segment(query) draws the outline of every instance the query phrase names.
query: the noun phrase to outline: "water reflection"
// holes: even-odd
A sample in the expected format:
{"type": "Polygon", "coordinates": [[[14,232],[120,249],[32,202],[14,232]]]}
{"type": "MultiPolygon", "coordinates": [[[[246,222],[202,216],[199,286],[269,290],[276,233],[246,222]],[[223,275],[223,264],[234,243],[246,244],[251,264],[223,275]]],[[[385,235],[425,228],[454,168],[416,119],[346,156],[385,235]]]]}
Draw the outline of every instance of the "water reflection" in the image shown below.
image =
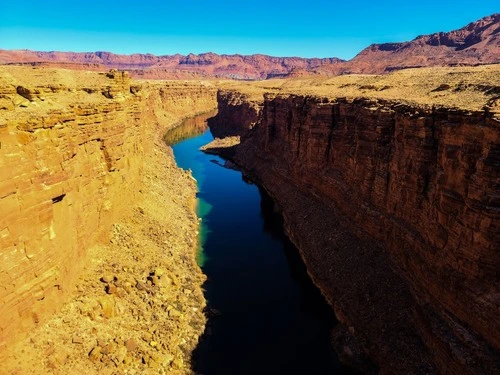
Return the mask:
{"type": "Polygon", "coordinates": [[[209,129],[207,123],[207,119],[211,118],[217,114],[217,109],[197,116],[186,119],[178,126],[175,127],[166,132],[164,136],[164,140],[168,145],[172,146],[178,143],[193,137],[200,135],[204,133],[209,129]]]}

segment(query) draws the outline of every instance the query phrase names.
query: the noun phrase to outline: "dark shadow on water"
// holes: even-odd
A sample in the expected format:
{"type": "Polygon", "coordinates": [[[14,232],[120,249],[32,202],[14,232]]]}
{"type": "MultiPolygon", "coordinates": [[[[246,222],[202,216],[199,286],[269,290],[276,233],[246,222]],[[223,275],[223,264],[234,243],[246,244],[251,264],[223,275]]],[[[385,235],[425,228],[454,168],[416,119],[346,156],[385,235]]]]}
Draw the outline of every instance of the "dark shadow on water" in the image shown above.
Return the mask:
{"type": "MultiPolygon", "coordinates": [[[[319,375],[350,373],[340,365],[330,345],[330,332],[335,323],[334,314],[308,276],[298,251],[284,234],[281,216],[275,212],[273,201],[264,190],[260,189],[238,171],[222,167],[226,162],[217,156],[204,154],[197,149],[212,140],[211,135],[206,131],[195,138],[189,138],[173,147],[178,165],[185,169],[191,169],[198,182],[199,189],[198,198],[205,231],[202,268],[208,279],[204,286],[208,306],[207,313],[209,319],[206,330],[193,354],[193,369],[196,373],[206,375],[256,375],[303,374],[319,375]]],[[[190,130],[178,129],[173,138],[182,139],[190,130]]]]}
{"type": "MultiPolygon", "coordinates": [[[[244,256],[232,259],[241,262],[248,261],[238,273],[216,265],[220,259],[212,254],[212,246],[218,246],[217,253],[225,243],[211,237],[217,234],[217,230],[209,235],[204,247],[210,259],[203,268],[209,279],[205,285],[209,320],[206,331],[193,355],[195,372],[206,375],[247,374],[349,374],[339,363],[329,344],[330,332],[336,322],[332,310],[309,278],[298,251],[283,232],[282,218],[274,209],[274,203],[264,190],[260,189],[255,193],[260,194],[260,227],[266,238],[272,242],[274,254],[262,257],[256,254],[260,262],[268,260],[270,264],[259,264],[252,273],[252,265],[255,261],[244,256]],[[287,277],[292,281],[286,282],[278,279],[287,277]],[[282,261],[275,261],[277,256],[282,261]],[[237,287],[228,288],[231,284],[237,287]]],[[[209,227],[218,211],[216,206],[206,218],[209,227]]],[[[203,200],[210,202],[210,196],[201,193],[203,200]]],[[[242,182],[251,186],[252,182],[245,178],[242,182]]],[[[258,248],[262,240],[255,238],[258,248]]],[[[225,236],[238,234],[225,232],[225,236]]],[[[244,207],[234,208],[240,212],[244,207]]]]}
{"type": "Polygon", "coordinates": [[[312,313],[325,322],[325,327],[333,328],[336,321],[331,308],[326,302],[320,291],[313,283],[308,275],[306,267],[301,258],[298,250],[286,235],[283,228],[283,219],[281,215],[275,211],[273,200],[264,189],[259,188],[261,199],[261,213],[263,220],[263,230],[281,241],[283,245],[283,250],[287,260],[290,273],[290,275],[297,285],[301,290],[300,296],[302,300],[302,305],[305,310],[311,310],[312,313]]]}

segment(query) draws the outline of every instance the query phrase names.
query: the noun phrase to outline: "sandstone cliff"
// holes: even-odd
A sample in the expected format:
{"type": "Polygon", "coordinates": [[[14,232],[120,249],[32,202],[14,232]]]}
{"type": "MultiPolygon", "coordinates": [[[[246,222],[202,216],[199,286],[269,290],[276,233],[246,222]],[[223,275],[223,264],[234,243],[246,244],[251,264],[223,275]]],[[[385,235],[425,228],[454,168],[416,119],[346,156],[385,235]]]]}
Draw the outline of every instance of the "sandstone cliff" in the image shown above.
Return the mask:
{"type": "Polygon", "coordinates": [[[214,133],[227,134],[228,119],[233,122],[240,107],[243,115],[236,128],[244,124],[257,124],[241,133],[241,144],[231,149],[229,155],[268,190],[282,208],[288,233],[300,250],[314,281],[323,291],[346,329],[338,328],[334,336],[335,345],[343,358],[368,372],[372,368],[355,353],[361,346],[386,373],[498,373],[500,366],[499,279],[499,197],[498,192],[500,125],[497,112],[428,106],[392,100],[270,94],[249,104],[242,93],[227,91],[219,94],[219,114],[211,124],[214,133]],[[249,113],[247,108],[260,106],[262,110],[249,113]]]}
{"type": "Polygon", "coordinates": [[[227,91],[219,90],[217,93],[218,108],[225,114],[216,118],[209,119],[208,124],[210,126],[211,132],[215,138],[223,138],[242,134],[254,126],[261,108],[260,104],[253,101],[247,95],[232,91],[227,91]],[[215,126],[211,126],[214,122],[215,126]]]}
{"type": "Polygon", "coordinates": [[[411,41],[395,43],[374,44],[367,47],[352,59],[341,66],[324,66],[326,70],[338,73],[359,73],[378,74],[408,68],[435,66],[456,66],[488,64],[498,64],[500,60],[500,37],[498,30],[500,23],[500,14],[497,13],[470,23],[462,28],[448,32],[441,32],[419,36],[411,41]]]}
{"type": "MultiPolygon", "coordinates": [[[[144,200],[143,179],[151,180],[164,178],[163,174],[145,175],[147,163],[160,163],[158,149],[162,133],[185,116],[215,108],[215,89],[199,83],[138,83],[131,81],[126,72],[95,73],[10,67],[2,69],[0,85],[0,299],[0,347],[12,346],[19,334],[45,322],[54,311],[58,310],[73,291],[75,283],[83,268],[93,262],[88,257],[90,249],[110,240],[112,226],[133,203],[144,200]]],[[[186,222],[193,226],[183,238],[185,267],[193,267],[194,259],[196,218],[193,213],[186,213],[186,222]]],[[[194,190],[183,190],[192,192],[193,196],[178,196],[177,201],[194,202],[194,190]]],[[[179,181],[192,187],[188,176],[179,176],[179,181]]],[[[199,276],[200,271],[193,268],[193,281],[199,276]]],[[[200,286],[190,298],[201,296],[200,286]]],[[[173,156],[166,153],[166,157],[173,163],[173,156]]],[[[102,304],[102,312],[106,318],[106,307],[102,304]]]]}

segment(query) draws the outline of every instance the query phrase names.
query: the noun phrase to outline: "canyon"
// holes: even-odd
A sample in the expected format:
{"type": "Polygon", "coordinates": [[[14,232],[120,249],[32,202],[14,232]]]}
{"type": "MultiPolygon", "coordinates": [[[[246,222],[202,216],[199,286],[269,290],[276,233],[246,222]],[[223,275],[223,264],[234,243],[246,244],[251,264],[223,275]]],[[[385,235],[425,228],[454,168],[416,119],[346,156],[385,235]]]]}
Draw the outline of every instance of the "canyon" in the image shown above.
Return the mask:
{"type": "Polygon", "coordinates": [[[455,66],[491,64],[498,64],[500,52],[500,14],[496,13],[473,22],[457,30],[420,36],[409,42],[374,44],[367,47],[350,60],[346,61],[335,57],[325,58],[277,57],[258,54],[252,55],[219,55],[211,52],[199,54],[158,56],[147,54],[120,55],[105,51],[80,53],[51,51],[47,52],[24,50],[0,50],[0,64],[57,67],[71,69],[100,71],[111,68],[128,70],[132,77],[140,79],[181,79],[208,78],[252,80],[292,77],[315,76],[334,76],[344,74],[379,74],[407,68],[438,66],[455,66]]]}
{"type": "Polygon", "coordinates": [[[332,343],[343,361],[365,373],[498,373],[500,365],[499,279],[499,205],[498,186],[500,106],[498,65],[475,67],[409,69],[383,75],[352,75],[252,82],[221,80],[157,81],[134,80],[124,71],[97,72],[37,66],[0,66],[0,253],[1,261],[0,352],[5,373],[67,373],[71,371],[106,374],[124,370],[190,373],[190,355],[205,327],[203,275],[196,263],[198,220],[194,210],[196,187],[191,174],[176,167],[172,152],[161,139],[165,131],[176,127],[184,117],[219,108],[209,125],[217,140],[205,149],[233,160],[250,177],[269,192],[284,218],[286,232],[299,250],[312,280],[322,291],[340,323],[332,333],[332,343]]]}

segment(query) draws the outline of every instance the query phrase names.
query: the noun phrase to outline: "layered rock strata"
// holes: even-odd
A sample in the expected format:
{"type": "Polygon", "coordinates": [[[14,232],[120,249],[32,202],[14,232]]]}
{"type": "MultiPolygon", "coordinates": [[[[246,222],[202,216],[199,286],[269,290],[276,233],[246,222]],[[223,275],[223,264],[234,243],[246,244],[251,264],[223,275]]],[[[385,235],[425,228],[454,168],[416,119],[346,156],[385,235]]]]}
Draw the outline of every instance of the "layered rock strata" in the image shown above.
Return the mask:
{"type": "Polygon", "coordinates": [[[448,372],[455,373],[497,373],[500,367],[500,331],[498,290],[500,197],[498,193],[500,121],[491,112],[462,110],[405,104],[395,101],[367,99],[326,98],[290,95],[266,95],[261,112],[247,116],[249,103],[236,101],[242,94],[227,92],[219,95],[219,119],[211,124],[216,133],[220,123],[224,133],[228,119],[234,119],[238,106],[243,107],[241,124],[257,123],[253,128],[242,133],[241,144],[230,150],[236,162],[268,190],[282,208],[289,235],[299,248],[315,282],[322,290],[346,329],[338,328],[333,340],[346,357],[352,357],[353,349],[346,346],[352,336],[386,373],[402,373],[448,372]]]}
{"type": "Polygon", "coordinates": [[[329,76],[358,73],[369,74],[379,74],[409,68],[440,66],[475,66],[483,64],[499,64],[500,38],[498,31],[500,20],[498,13],[477,20],[457,30],[420,36],[410,41],[379,44],[373,44],[364,49],[348,62],[337,58],[318,58],[276,57],[258,54],[252,55],[220,55],[213,53],[156,56],[151,54],[118,55],[108,52],[48,52],[24,50],[0,50],[0,64],[20,64],[32,66],[48,66],[72,69],[99,70],[106,68],[128,69],[134,77],[149,79],[173,79],[216,78],[250,80],[312,76],[329,76]]]}
{"type": "Polygon", "coordinates": [[[310,71],[324,65],[334,65],[344,61],[336,58],[275,57],[261,54],[247,55],[230,55],[211,53],[180,55],[181,54],[157,56],[150,54],[143,54],[121,55],[103,51],[78,53],[72,52],[47,52],[24,50],[0,50],[0,64],[20,64],[30,66],[47,66],[81,70],[124,69],[128,70],[133,77],[148,79],[172,79],[217,78],[248,80],[266,79],[287,76],[296,71],[310,71]]]}
{"type": "MultiPolygon", "coordinates": [[[[143,179],[147,177],[148,181],[163,178],[161,172],[152,175],[145,172],[153,154],[158,155],[161,134],[169,127],[173,126],[184,116],[206,111],[215,107],[215,89],[199,83],[138,83],[130,80],[127,73],[114,71],[104,74],[12,67],[2,69],[0,92],[0,286],[0,348],[4,349],[15,342],[19,334],[43,323],[54,311],[58,310],[74,289],[74,285],[84,266],[89,264],[89,249],[110,240],[112,224],[117,222],[132,202],[144,200],[143,179]]],[[[186,269],[194,270],[195,233],[193,223],[192,236],[184,242],[186,269]]],[[[193,210],[194,190],[183,190],[193,192],[193,197],[177,197],[178,201],[188,199],[193,210]]],[[[202,293],[198,284],[197,290],[190,298],[198,298],[202,293]]],[[[193,211],[185,220],[197,222],[193,211]]],[[[168,254],[156,265],[168,263],[168,254]]],[[[173,154],[165,154],[167,158],[173,163],[173,154]]],[[[189,178],[183,179],[187,185],[193,184],[189,178]]],[[[101,304],[102,314],[106,315],[105,306],[101,304]]],[[[200,276],[193,274],[193,280],[200,276]]]]}
{"type": "Polygon", "coordinates": [[[251,100],[249,96],[235,91],[230,91],[218,90],[217,95],[218,108],[224,115],[207,120],[212,134],[216,138],[223,138],[237,135],[241,135],[247,131],[253,128],[257,120],[261,107],[261,103],[251,100]]]}

